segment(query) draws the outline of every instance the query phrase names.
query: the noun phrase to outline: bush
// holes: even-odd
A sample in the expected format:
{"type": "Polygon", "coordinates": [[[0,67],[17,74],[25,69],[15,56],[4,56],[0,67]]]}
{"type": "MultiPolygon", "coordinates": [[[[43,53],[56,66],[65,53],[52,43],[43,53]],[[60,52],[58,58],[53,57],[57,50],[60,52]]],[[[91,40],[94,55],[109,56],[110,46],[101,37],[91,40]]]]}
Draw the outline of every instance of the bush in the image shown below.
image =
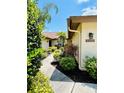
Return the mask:
{"type": "Polygon", "coordinates": [[[29,89],[28,93],[54,93],[50,85],[49,84],[48,78],[44,76],[45,75],[40,72],[38,72],[35,77],[29,79],[32,79],[30,81],[32,82],[30,87],[30,91],[29,89]]]}
{"type": "Polygon", "coordinates": [[[70,70],[74,70],[77,66],[77,65],[74,58],[72,57],[64,57],[60,59],[60,65],[63,69],[64,70],[68,70],[66,71],[70,70]]]}
{"type": "Polygon", "coordinates": [[[90,58],[92,57],[86,57],[85,66],[86,70],[93,79],[97,79],[97,59],[94,57],[90,58]]]}
{"type": "Polygon", "coordinates": [[[64,47],[60,47],[60,49],[63,53],[64,51],[64,47]]]}
{"type": "Polygon", "coordinates": [[[64,47],[64,55],[69,56],[67,55],[75,56],[76,54],[77,49],[78,51],[78,47],[72,44],[72,41],[68,41],[68,42],[64,47]]]}
{"type": "Polygon", "coordinates": [[[53,56],[56,60],[59,60],[60,58],[61,52],[62,51],[58,49],[54,51],[53,56]]]}
{"type": "Polygon", "coordinates": [[[39,48],[40,49],[35,49],[29,53],[28,52],[27,59],[27,63],[28,61],[27,68],[27,74],[33,76],[37,75],[35,74],[39,71],[39,67],[40,68],[42,64],[41,63],[41,49],[39,48]]]}
{"type": "Polygon", "coordinates": [[[47,51],[46,50],[42,48],[41,51],[41,55],[42,59],[46,58],[47,56],[47,51]]]}
{"type": "Polygon", "coordinates": [[[52,52],[51,53],[55,51],[57,48],[58,47],[53,46],[48,48],[48,52],[52,52]]]}

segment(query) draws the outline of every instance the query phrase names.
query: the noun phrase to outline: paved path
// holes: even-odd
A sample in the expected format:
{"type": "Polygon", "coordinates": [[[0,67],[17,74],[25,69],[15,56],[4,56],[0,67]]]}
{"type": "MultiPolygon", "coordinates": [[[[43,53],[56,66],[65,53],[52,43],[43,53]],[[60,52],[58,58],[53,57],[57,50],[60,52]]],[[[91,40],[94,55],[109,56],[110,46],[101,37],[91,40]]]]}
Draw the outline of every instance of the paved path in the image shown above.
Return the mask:
{"type": "Polygon", "coordinates": [[[52,55],[49,55],[47,58],[42,61],[43,65],[44,66],[41,66],[40,70],[46,75],[50,78],[50,83],[55,93],[96,93],[96,84],[85,83],[75,82],[61,72],[57,69],[51,65],[51,63],[54,59],[52,55]]]}

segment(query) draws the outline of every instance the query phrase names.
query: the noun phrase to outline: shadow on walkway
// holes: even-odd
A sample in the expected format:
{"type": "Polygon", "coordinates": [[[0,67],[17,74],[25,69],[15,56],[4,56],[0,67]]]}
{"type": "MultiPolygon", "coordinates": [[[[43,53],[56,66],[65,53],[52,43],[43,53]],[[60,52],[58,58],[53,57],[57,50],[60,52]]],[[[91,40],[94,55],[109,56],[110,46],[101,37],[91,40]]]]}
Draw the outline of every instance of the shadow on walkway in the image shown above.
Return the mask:
{"type": "Polygon", "coordinates": [[[54,72],[53,72],[51,77],[50,78],[51,81],[58,81],[69,82],[73,82],[73,80],[72,80],[61,72],[59,70],[55,69],[54,72]]]}

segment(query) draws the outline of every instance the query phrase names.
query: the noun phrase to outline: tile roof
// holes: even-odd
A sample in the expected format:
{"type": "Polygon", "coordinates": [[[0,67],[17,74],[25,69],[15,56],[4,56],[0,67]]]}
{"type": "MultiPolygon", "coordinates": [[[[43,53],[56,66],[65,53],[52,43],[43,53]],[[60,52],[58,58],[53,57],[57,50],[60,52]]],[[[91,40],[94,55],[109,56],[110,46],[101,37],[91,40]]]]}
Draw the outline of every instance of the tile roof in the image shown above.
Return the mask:
{"type": "Polygon", "coordinates": [[[43,32],[42,34],[46,37],[50,39],[57,39],[59,36],[58,37],[57,32],[43,32]]]}

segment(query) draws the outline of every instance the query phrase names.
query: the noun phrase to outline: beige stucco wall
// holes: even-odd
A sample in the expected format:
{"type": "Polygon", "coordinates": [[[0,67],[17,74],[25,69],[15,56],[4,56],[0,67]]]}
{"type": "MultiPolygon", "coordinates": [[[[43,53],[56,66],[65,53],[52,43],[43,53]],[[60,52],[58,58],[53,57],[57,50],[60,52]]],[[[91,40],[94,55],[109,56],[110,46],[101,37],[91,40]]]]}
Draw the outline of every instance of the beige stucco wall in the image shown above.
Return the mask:
{"type": "Polygon", "coordinates": [[[96,58],[97,54],[97,22],[84,22],[86,23],[81,23],[78,27],[77,32],[75,32],[72,38],[72,41],[73,45],[74,45],[78,46],[77,55],[75,56],[79,64],[79,68],[82,70],[85,70],[84,65],[85,64],[84,61],[85,57],[88,56],[92,57],[95,56],[96,58]],[[86,42],[86,39],[89,39],[89,34],[90,32],[93,33],[93,39],[96,41],[94,42],[86,42]]]}
{"type": "Polygon", "coordinates": [[[49,44],[48,40],[44,40],[46,39],[42,40],[42,48],[48,49],[49,48],[49,44]]]}
{"type": "Polygon", "coordinates": [[[72,38],[72,44],[78,47],[78,48],[76,52],[75,59],[76,57],[77,62],[79,62],[79,50],[80,46],[79,48],[80,40],[80,33],[81,25],[79,25],[77,31],[78,32],[75,32],[72,38]]]}
{"type": "MultiPolygon", "coordinates": [[[[42,48],[48,49],[49,47],[49,39],[46,39],[42,40],[42,48]]],[[[55,46],[57,44],[57,40],[51,40],[52,46],[55,46]]]]}
{"type": "Polygon", "coordinates": [[[52,40],[52,46],[58,45],[57,44],[57,40],[52,40]]]}
{"type": "Polygon", "coordinates": [[[79,65],[80,69],[84,69],[84,60],[86,56],[91,56],[89,57],[95,56],[96,58],[97,54],[97,23],[95,22],[85,22],[87,23],[82,23],[81,26],[81,31],[80,32],[81,38],[80,42],[81,46],[80,51],[81,49],[80,65],[79,63],[80,67],[79,65]],[[93,38],[95,39],[95,42],[86,42],[86,38],[87,39],[90,37],[88,36],[91,31],[94,35],[93,34],[93,38]]]}

